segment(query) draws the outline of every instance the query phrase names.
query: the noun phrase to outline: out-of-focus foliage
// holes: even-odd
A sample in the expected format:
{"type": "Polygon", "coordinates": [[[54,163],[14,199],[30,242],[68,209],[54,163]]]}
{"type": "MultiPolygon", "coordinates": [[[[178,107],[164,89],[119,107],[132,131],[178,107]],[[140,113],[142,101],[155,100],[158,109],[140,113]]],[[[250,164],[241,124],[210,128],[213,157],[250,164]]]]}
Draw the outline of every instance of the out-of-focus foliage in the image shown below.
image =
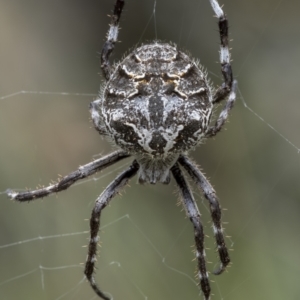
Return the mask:
{"type": "MultiPolygon", "coordinates": [[[[231,253],[233,264],[228,272],[218,277],[211,275],[214,299],[248,300],[259,299],[299,299],[300,242],[299,235],[300,178],[299,153],[284,137],[300,148],[299,129],[299,80],[300,76],[299,1],[221,0],[229,19],[234,74],[238,80],[241,93],[224,131],[195,150],[191,155],[201,166],[216,189],[222,205],[226,210],[224,214],[226,233],[231,236],[226,242],[235,250],[231,253]],[[242,97],[257,114],[281,133],[283,138],[243,105],[242,97]]],[[[108,26],[110,12],[114,1],[40,1],[2,0],[0,13],[0,193],[9,188],[35,188],[38,184],[45,185],[60,174],[64,175],[91,160],[93,155],[107,153],[112,150],[111,145],[100,137],[89,121],[88,103],[96,97],[23,94],[4,99],[2,97],[22,90],[97,94],[101,82],[99,56],[108,26]]],[[[176,206],[178,199],[173,180],[170,185],[140,186],[132,179],[131,186],[104,211],[102,225],[113,223],[101,231],[102,246],[98,264],[97,279],[104,290],[112,293],[115,299],[155,299],[199,299],[199,290],[189,278],[194,278],[196,263],[193,259],[193,229],[180,207],[176,206]],[[121,263],[121,267],[110,264],[112,260],[121,263]],[[174,272],[168,265],[181,273],[174,272]],[[128,218],[118,219],[128,214],[128,218]]],[[[78,289],[60,299],[91,299],[95,296],[87,283],[77,284],[84,275],[81,267],[68,267],[85,262],[87,234],[48,239],[0,249],[0,299],[56,299],[74,288],[78,289]],[[39,271],[39,266],[54,269],[39,271]],[[30,275],[14,278],[32,271],[30,275]]],[[[10,202],[4,194],[0,194],[0,246],[42,236],[81,232],[89,229],[88,219],[95,199],[119,171],[121,163],[100,174],[101,180],[84,183],[58,195],[26,205],[10,202]]],[[[173,41],[189,51],[205,65],[216,85],[221,83],[218,60],[219,42],[216,21],[208,1],[159,0],[156,4],[157,39],[173,41]]],[[[113,56],[115,61],[137,43],[156,38],[153,19],[145,30],[153,10],[153,1],[127,0],[121,23],[120,41],[113,56]]],[[[194,187],[206,232],[207,256],[212,263],[207,267],[212,271],[217,260],[207,203],[200,198],[201,193],[194,187]]]]}

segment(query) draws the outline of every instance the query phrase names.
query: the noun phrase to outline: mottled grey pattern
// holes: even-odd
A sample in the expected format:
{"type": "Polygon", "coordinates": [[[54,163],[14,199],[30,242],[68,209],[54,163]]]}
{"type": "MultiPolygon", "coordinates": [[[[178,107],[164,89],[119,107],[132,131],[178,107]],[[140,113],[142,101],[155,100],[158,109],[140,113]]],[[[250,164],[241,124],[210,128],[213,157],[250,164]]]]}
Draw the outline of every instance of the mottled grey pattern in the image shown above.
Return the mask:
{"type": "Polygon", "coordinates": [[[102,90],[101,98],[91,103],[91,113],[95,126],[100,133],[108,136],[120,147],[129,153],[136,156],[140,166],[139,178],[141,182],[147,181],[153,183],[157,181],[168,182],[170,168],[175,162],[179,155],[197,145],[206,132],[211,114],[212,108],[212,92],[205,74],[198,64],[185,53],[178,50],[176,46],[165,43],[157,42],[137,48],[116,65],[109,80],[102,90]]]}

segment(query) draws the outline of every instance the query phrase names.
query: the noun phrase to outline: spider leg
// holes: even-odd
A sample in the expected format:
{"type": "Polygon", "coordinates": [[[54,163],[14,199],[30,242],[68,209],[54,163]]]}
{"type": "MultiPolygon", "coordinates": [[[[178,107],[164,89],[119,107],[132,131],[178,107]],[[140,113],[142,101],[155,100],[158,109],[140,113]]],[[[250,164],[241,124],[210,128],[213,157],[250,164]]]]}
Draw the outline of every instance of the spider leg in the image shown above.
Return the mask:
{"type": "Polygon", "coordinates": [[[210,300],[210,285],[206,268],[205,254],[204,243],[204,238],[203,227],[201,223],[200,214],[198,208],[188,185],[177,163],[170,169],[176,181],[180,191],[183,205],[190,220],[193,224],[194,228],[196,249],[196,255],[198,262],[198,274],[200,281],[200,286],[206,300],[210,300]]]}
{"type": "Polygon", "coordinates": [[[215,136],[222,128],[226,121],[228,117],[229,113],[232,108],[234,104],[236,99],[236,94],[237,82],[235,79],[232,84],[231,91],[223,109],[222,110],[214,126],[208,128],[207,132],[205,133],[205,137],[207,138],[215,136]]]}
{"type": "Polygon", "coordinates": [[[233,80],[233,76],[230,61],[230,53],[228,45],[228,21],[224,13],[217,0],[210,0],[211,5],[215,13],[219,20],[218,24],[221,44],[220,53],[221,70],[223,77],[224,82],[222,84],[217,90],[213,98],[213,103],[217,103],[223,100],[228,96],[228,99],[216,122],[214,126],[210,127],[206,132],[205,137],[210,137],[214,136],[221,130],[227,119],[229,112],[233,106],[236,99],[236,93],[237,81],[233,80]]]}
{"type": "Polygon", "coordinates": [[[130,156],[124,151],[119,150],[114,152],[94,161],[82,166],[77,170],[69,174],[61,179],[58,183],[50,185],[44,188],[23,192],[16,192],[11,190],[7,190],[7,194],[11,199],[16,200],[20,202],[29,201],[44,197],[50,194],[59,192],[64,190],[68,188],[72,185],[77,181],[85,178],[92,175],[113,164],[121,160],[130,156]]]}
{"type": "Polygon", "coordinates": [[[213,228],[218,250],[219,255],[221,263],[219,268],[213,272],[217,275],[222,273],[230,262],[230,258],[228,252],[225,242],[223,232],[221,220],[221,208],[215,191],[209,182],[205,177],[201,171],[185,156],[180,155],[178,162],[183,166],[199,188],[203,191],[205,197],[209,202],[211,215],[213,223],[213,228]]]}
{"type": "Polygon", "coordinates": [[[99,240],[98,234],[100,225],[100,218],[101,212],[108,204],[113,197],[118,193],[120,189],[126,185],[130,178],[134,176],[137,172],[139,168],[139,165],[135,159],[130,167],[115,178],[110,184],[102,193],[97,199],[91,215],[90,224],[90,239],[88,249],[88,254],[85,266],[84,272],[91,286],[95,292],[98,296],[105,300],[109,300],[111,299],[101,291],[96,283],[93,275],[95,270],[95,265],[97,253],[97,244],[99,240]]]}
{"type": "Polygon", "coordinates": [[[101,56],[101,68],[106,79],[107,80],[109,80],[111,72],[111,66],[109,60],[109,58],[113,50],[114,50],[115,44],[117,41],[118,34],[119,30],[119,22],[123,8],[124,4],[124,0],[117,0],[115,4],[113,15],[111,17],[111,21],[109,30],[107,34],[107,38],[105,43],[102,49],[101,56]]]}
{"type": "Polygon", "coordinates": [[[221,43],[220,55],[221,69],[224,81],[222,85],[218,89],[215,94],[213,98],[213,103],[219,102],[227,97],[231,90],[233,81],[233,77],[232,70],[230,62],[230,53],[228,45],[228,21],[224,13],[217,0],[210,0],[211,5],[215,13],[219,20],[218,24],[221,43]]]}

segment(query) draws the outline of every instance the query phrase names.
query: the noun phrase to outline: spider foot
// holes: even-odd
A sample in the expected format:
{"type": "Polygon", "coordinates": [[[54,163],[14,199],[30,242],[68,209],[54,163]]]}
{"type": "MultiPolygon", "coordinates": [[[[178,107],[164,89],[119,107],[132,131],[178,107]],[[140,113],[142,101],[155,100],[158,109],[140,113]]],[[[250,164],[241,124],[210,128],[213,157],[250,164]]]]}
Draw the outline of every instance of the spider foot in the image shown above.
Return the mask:
{"type": "Polygon", "coordinates": [[[15,198],[18,193],[17,193],[10,189],[7,189],[5,192],[7,195],[11,200],[15,199],[15,198]]]}
{"type": "Polygon", "coordinates": [[[219,268],[215,269],[213,272],[214,275],[219,275],[223,273],[230,262],[230,257],[229,259],[228,253],[226,259],[223,263],[223,260],[220,264],[219,268]]]}
{"type": "Polygon", "coordinates": [[[219,275],[223,273],[226,268],[225,266],[221,263],[218,269],[214,270],[213,273],[215,275],[219,275]]]}

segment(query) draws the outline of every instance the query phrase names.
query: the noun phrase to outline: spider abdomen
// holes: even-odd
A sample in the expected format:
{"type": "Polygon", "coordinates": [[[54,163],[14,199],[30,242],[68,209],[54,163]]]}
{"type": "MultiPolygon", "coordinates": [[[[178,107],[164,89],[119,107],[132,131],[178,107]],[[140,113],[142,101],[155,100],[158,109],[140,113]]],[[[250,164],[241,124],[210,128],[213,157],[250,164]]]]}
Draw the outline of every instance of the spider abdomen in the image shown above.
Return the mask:
{"type": "MultiPolygon", "coordinates": [[[[189,56],[170,44],[155,42],[137,48],[115,67],[108,82],[104,88],[100,99],[93,102],[91,106],[91,113],[96,128],[101,133],[105,133],[120,147],[129,153],[138,157],[146,156],[152,159],[165,161],[184,152],[196,146],[204,135],[208,125],[212,108],[212,92],[205,74],[201,69],[189,56]]],[[[154,176],[157,164],[152,164],[153,171],[151,176],[144,176],[147,182],[153,174],[155,181],[157,176],[162,178],[158,181],[166,181],[167,174],[154,176]]]]}
{"type": "Polygon", "coordinates": [[[181,153],[197,145],[203,136],[208,125],[212,109],[211,90],[204,73],[188,55],[178,50],[174,45],[156,42],[151,44],[144,45],[136,49],[115,67],[110,79],[104,89],[100,99],[93,102],[91,108],[92,117],[98,131],[107,133],[117,145],[133,155],[145,153],[154,157],[166,158],[170,153],[181,153]]]}

